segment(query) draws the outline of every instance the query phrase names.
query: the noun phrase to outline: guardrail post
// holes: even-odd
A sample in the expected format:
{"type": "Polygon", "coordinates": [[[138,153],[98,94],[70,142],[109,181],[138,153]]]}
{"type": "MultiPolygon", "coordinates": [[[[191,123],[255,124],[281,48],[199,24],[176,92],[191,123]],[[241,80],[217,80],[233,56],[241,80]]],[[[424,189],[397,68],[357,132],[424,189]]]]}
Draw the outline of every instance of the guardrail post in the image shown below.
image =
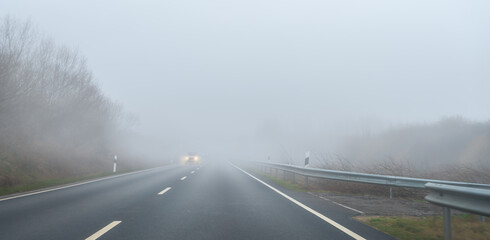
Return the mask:
{"type": "Polygon", "coordinates": [[[392,199],[392,188],[390,185],[389,192],[389,198],[392,199]]]}
{"type": "Polygon", "coordinates": [[[444,230],[444,239],[447,240],[451,240],[452,238],[451,219],[451,212],[449,207],[443,207],[443,212],[444,230]]]}
{"type": "Polygon", "coordinates": [[[485,216],[479,215],[479,218],[480,222],[484,223],[485,221],[485,216]]]}
{"type": "Polygon", "coordinates": [[[283,170],[283,181],[287,180],[286,179],[286,172],[287,171],[283,170]]]}
{"type": "Polygon", "coordinates": [[[292,176],[292,183],[295,183],[295,174],[293,171],[292,176]]]}

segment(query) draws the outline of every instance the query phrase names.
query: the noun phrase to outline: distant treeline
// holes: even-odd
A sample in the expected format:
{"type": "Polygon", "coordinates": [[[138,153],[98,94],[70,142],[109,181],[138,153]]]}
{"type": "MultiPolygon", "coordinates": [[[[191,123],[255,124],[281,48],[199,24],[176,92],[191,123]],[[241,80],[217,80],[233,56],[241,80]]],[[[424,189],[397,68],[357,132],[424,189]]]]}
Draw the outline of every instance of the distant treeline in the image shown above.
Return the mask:
{"type": "Polygon", "coordinates": [[[85,60],[76,51],[61,47],[36,32],[29,22],[22,22],[9,17],[0,20],[0,187],[20,184],[36,179],[76,176],[109,170],[115,146],[113,139],[117,134],[123,116],[120,107],[105,97],[94,81],[92,74],[87,67],[85,60]]]}
{"type": "Polygon", "coordinates": [[[345,141],[338,151],[339,155],[318,155],[325,167],[346,170],[351,170],[383,174],[418,177],[439,178],[462,181],[473,181],[490,183],[490,121],[484,122],[474,122],[458,116],[443,119],[435,123],[423,124],[414,124],[394,127],[388,130],[378,134],[352,136],[345,141]]]}

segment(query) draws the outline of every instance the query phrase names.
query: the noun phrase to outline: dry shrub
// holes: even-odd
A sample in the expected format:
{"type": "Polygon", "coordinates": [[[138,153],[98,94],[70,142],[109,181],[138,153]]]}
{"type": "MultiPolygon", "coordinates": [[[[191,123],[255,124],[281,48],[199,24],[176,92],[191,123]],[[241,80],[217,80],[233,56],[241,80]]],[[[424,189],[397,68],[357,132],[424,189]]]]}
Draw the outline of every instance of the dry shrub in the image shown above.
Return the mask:
{"type": "Polygon", "coordinates": [[[439,171],[432,172],[431,174],[432,178],[452,181],[467,182],[486,184],[490,184],[490,168],[480,167],[481,168],[476,168],[467,164],[452,164],[454,165],[445,166],[439,171]]]}
{"type": "MultiPolygon", "coordinates": [[[[414,170],[409,164],[397,161],[392,158],[388,158],[375,165],[362,168],[361,172],[373,174],[408,177],[432,179],[452,181],[490,184],[490,169],[484,168],[477,169],[466,165],[457,165],[445,166],[442,170],[425,173],[414,170]]],[[[331,180],[319,179],[317,180],[310,180],[310,183],[315,184],[315,187],[320,189],[338,192],[366,195],[374,195],[389,196],[389,187],[381,185],[331,180]]],[[[421,199],[427,194],[427,190],[410,188],[393,187],[392,192],[395,197],[412,198],[421,199]]],[[[343,165],[328,164],[327,166],[334,167],[343,165]]],[[[331,170],[342,170],[340,169],[330,169],[331,170]]]]}

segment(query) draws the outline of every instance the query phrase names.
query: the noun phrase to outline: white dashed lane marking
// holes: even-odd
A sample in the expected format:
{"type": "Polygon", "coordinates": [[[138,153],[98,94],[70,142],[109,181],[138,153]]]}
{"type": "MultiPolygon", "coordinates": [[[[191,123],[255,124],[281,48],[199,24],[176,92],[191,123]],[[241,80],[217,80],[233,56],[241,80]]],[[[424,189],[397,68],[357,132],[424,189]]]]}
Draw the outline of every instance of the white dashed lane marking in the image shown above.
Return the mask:
{"type": "Polygon", "coordinates": [[[113,222],[109,224],[89,237],[84,240],[95,240],[102,236],[102,235],[106,233],[116,226],[120,223],[122,222],[120,221],[113,221],[113,222]]]}
{"type": "Polygon", "coordinates": [[[171,187],[168,187],[166,188],[160,192],[159,191],[158,195],[162,195],[171,189],[171,187]]]}

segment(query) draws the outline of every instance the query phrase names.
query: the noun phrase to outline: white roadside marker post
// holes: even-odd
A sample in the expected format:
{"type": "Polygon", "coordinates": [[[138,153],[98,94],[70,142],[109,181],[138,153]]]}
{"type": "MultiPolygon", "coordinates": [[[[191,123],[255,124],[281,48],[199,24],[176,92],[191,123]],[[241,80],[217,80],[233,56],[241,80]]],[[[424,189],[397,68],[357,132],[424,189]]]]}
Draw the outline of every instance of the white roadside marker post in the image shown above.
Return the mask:
{"type": "Polygon", "coordinates": [[[113,173],[117,172],[116,171],[117,163],[117,155],[115,155],[114,158],[113,173]]]}
{"type": "Polygon", "coordinates": [[[308,167],[309,165],[310,152],[309,151],[305,153],[305,162],[304,167],[308,167]]]}
{"type": "MultiPolygon", "coordinates": [[[[305,157],[305,162],[304,166],[306,169],[309,165],[310,152],[308,152],[310,151],[306,152],[305,157]]],[[[309,176],[305,176],[305,186],[307,190],[309,186],[308,177],[309,176]]]]}

